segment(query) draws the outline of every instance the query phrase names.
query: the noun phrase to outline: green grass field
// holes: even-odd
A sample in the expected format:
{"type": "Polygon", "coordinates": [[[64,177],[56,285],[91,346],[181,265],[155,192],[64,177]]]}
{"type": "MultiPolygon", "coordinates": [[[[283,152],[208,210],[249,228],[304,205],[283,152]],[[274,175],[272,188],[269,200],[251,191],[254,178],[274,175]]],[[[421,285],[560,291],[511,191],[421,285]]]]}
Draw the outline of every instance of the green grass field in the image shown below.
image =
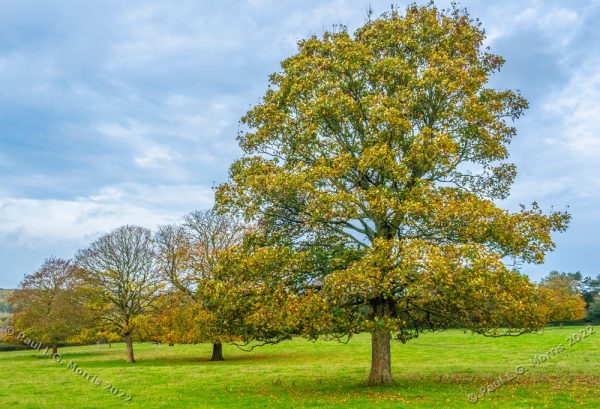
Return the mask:
{"type": "Polygon", "coordinates": [[[58,364],[36,351],[0,352],[0,408],[7,408],[288,408],[433,408],[460,408],[469,407],[494,408],[600,408],[600,334],[595,333],[568,347],[567,337],[583,327],[547,328],[543,334],[509,338],[491,339],[455,331],[425,335],[405,345],[396,343],[393,347],[393,367],[396,385],[388,387],[368,387],[363,383],[368,374],[370,351],[368,334],[357,336],[348,344],[333,342],[313,342],[297,339],[276,345],[258,348],[249,354],[229,345],[224,348],[226,362],[208,362],[210,345],[158,346],[150,344],[136,344],[138,364],[130,365],[124,363],[124,344],[62,348],[63,364],[58,364]],[[132,395],[132,401],[127,403],[67,368],[71,360],[88,373],[132,395]],[[527,370],[473,404],[466,397],[507,372],[513,373],[519,364],[527,370]],[[533,368],[532,358],[548,351],[560,343],[566,349],[533,368]]]}

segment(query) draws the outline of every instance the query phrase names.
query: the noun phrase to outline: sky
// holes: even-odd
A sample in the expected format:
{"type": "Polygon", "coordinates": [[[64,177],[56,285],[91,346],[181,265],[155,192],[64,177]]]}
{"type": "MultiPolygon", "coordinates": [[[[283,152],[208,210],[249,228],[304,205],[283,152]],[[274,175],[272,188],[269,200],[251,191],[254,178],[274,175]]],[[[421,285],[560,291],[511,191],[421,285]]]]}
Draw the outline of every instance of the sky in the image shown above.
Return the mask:
{"type": "MultiPolygon", "coordinates": [[[[389,9],[391,2],[374,0],[286,1],[279,0],[215,1],[60,1],[0,0],[0,287],[15,288],[25,275],[36,270],[47,256],[69,257],[100,235],[126,223],[154,227],[161,224],[178,222],[184,214],[213,205],[213,187],[227,180],[228,165],[242,154],[235,140],[240,117],[265,93],[269,74],[278,71],[280,61],[296,52],[296,41],[331,28],[335,24],[344,24],[352,31],[364,23],[369,6],[376,15],[389,9]]],[[[542,265],[524,265],[522,271],[536,281],[551,270],[576,271],[593,276],[600,274],[600,29],[600,0],[460,1],[485,27],[488,46],[507,60],[503,70],[491,79],[492,87],[518,89],[530,101],[530,108],[516,124],[519,133],[510,147],[511,160],[517,164],[519,173],[509,199],[501,204],[508,209],[536,201],[546,210],[568,208],[574,218],[566,233],[555,236],[557,246],[542,265]]]]}

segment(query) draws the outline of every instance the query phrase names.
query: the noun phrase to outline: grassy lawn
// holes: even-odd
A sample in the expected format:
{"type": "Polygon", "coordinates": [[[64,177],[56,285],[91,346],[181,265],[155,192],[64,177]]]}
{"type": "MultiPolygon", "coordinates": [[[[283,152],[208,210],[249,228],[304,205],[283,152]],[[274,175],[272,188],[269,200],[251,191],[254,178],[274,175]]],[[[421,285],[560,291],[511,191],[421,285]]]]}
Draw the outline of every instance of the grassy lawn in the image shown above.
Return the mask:
{"type": "Polygon", "coordinates": [[[600,408],[600,334],[596,333],[569,347],[567,337],[582,327],[548,328],[543,334],[509,338],[491,339],[455,331],[425,335],[405,345],[393,344],[394,386],[374,388],[364,386],[370,359],[369,335],[356,336],[350,343],[322,342],[314,343],[301,339],[255,349],[249,354],[229,345],[224,347],[226,362],[207,362],[211,350],[209,345],[176,346],[136,344],[138,364],[128,366],[124,361],[124,344],[63,348],[63,364],[58,364],[36,351],[0,352],[0,408],[274,408],[353,408],[460,408],[469,407],[492,408],[600,408]],[[125,402],[101,387],[96,386],[66,366],[71,360],[88,373],[133,395],[131,402],[125,402]],[[494,381],[500,375],[513,372],[520,364],[526,371],[474,403],[468,402],[467,395],[494,381]],[[536,366],[532,366],[531,359],[547,351],[561,343],[566,349],[536,366]]]}

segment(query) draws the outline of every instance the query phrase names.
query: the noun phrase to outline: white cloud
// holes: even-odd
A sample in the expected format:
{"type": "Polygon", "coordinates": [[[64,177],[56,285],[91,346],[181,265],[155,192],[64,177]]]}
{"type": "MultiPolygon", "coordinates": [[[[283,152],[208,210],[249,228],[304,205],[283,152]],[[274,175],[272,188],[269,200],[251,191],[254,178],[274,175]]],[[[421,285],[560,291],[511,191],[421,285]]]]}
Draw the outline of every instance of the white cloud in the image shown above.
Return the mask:
{"type": "Polygon", "coordinates": [[[565,176],[548,179],[541,179],[534,176],[530,176],[523,179],[518,179],[511,189],[511,193],[509,203],[518,204],[528,204],[534,200],[544,202],[546,202],[550,199],[561,196],[568,192],[573,183],[573,179],[569,176],[565,176]]]}
{"type": "Polygon", "coordinates": [[[143,167],[156,167],[160,168],[166,165],[165,163],[173,162],[175,158],[169,153],[169,149],[162,147],[155,146],[151,146],[144,149],[141,155],[136,156],[134,159],[135,163],[143,167]]]}
{"type": "Polygon", "coordinates": [[[511,3],[503,2],[501,6],[492,7],[486,23],[487,43],[490,44],[500,39],[509,37],[519,30],[527,29],[535,31],[548,40],[547,45],[551,48],[564,47],[571,43],[577,31],[582,25],[583,17],[574,9],[538,0],[511,3]]]}
{"type": "Polygon", "coordinates": [[[118,123],[104,123],[97,126],[97,130],[100,134],[112,139],[118,143],[128,147],[133,150],[134,162],[141,167],[152,168],[164,168],[170,170],[175,170],[174,165],[179,158],[180,160],[180,155],[173,153],[171,148],[166,145],[155,142],[150,135],[157,132],[151,125],[141,123],[134,121],[130,121],[126,126],[118,123]]]}
{"type": "Polygon", "coordinates": [[[569,80],[559,92],[547,96],[544,108],[549,117],[559,118],[561,125],[559,135],[551,140],[554,144],[565,147],[573,154],[578,156],[580,160],[590,160],[596,164],[600,164],[600,59],[589,61],[585,64],[576,68],[569,80]]]}
{"type": "Polygon", "coordinates": [[[124,224],[136,224],[153,228],[160,224],[178,222],[183,215],[193,210],[212,207],[212,190],[206,187],[187,185],[165,186],[155,186],[131,184],[107,186],[91,196],[65,200],[19,198],[0,196],[0,242],[16,236],[24,246],[34,242],[41,246],[48,242],[57,241],[77,241],[84,246],[86,240],[124,224]]]}
{"type": "Polygon", "coordinates": [[[50,101],[58,90],[55,83],[54,83],[59,75],[57,65],[53,57],[44,53],[33,56],[18,52],[13,52],[8,54],[0,54],[0,97],[16,99],[17,98],[24,98],[37,103],[50,101]],[[27,84],[27,87],[18,86],[21,84],[27,84]]]}
{"type": "Polygon", "coordinates": [[[243,14],[211,15],[211,7],[204,3],[180,1],[175,8],[171,2],[157,2],[130,7],[116,17],[117,25],[117,33],[115,41],[111,48],[111,54],[105,66],[112,70],[143,65],[163,64],[173,58],[195,60],[203,56],[210,57],[207,53],[239,48],[245,39],[244,33],[251,21],[243,14]],[[228,31],[220,30],[227,23],[228,31]]]}

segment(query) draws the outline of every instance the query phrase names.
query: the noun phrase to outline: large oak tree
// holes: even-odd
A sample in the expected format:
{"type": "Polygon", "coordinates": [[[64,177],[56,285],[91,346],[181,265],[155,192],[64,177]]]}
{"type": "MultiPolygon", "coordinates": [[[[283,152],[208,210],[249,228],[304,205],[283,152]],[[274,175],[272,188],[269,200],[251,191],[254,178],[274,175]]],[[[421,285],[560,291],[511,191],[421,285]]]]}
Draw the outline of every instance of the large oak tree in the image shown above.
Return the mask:
{"type": "Polygon", "coordinates": [[[338,248],[323,269],[314,270],[312,280],[323,284],[319,294],[327,299],[335,317],[346,317],[349,333],[366,330],[372,333],[372,361],[369,384],[392,383],[390,348],[391,337],[405,342],[423,332],[460,326],[488,336],[521,334],[541,327],[547,318],[543,309],[535,306],[541,295],[533,284],[516,269],[524,262],[542,263],[545,253],[554,248],[550,232],[565,230],[570,216],[563,212],[542,213],[537,203],[514,212],[500,208],[496,201],[507,198],[517,168],[507,161],[509,143],[516,133],[512,121],[521,116],[528,102],[515,91],[489,88],[489,77],[503,65],[503,59],[484,48],[484,30],[462,9],[441,10],[431,3],[424,7],[411,5],[403,13],[395,9],[375,19],[370,19],[352,34],[344,27],[299,42],[298,53],[282,62],[280,71],[270,76],[270,84],[261,102],[244,115],[238,139],[245,155],[230,167],[230,181],[217,189],[219,208],[242,212],[248,219],[258,221],[274,239],[272,245],[304,251],[338,248]]]}

